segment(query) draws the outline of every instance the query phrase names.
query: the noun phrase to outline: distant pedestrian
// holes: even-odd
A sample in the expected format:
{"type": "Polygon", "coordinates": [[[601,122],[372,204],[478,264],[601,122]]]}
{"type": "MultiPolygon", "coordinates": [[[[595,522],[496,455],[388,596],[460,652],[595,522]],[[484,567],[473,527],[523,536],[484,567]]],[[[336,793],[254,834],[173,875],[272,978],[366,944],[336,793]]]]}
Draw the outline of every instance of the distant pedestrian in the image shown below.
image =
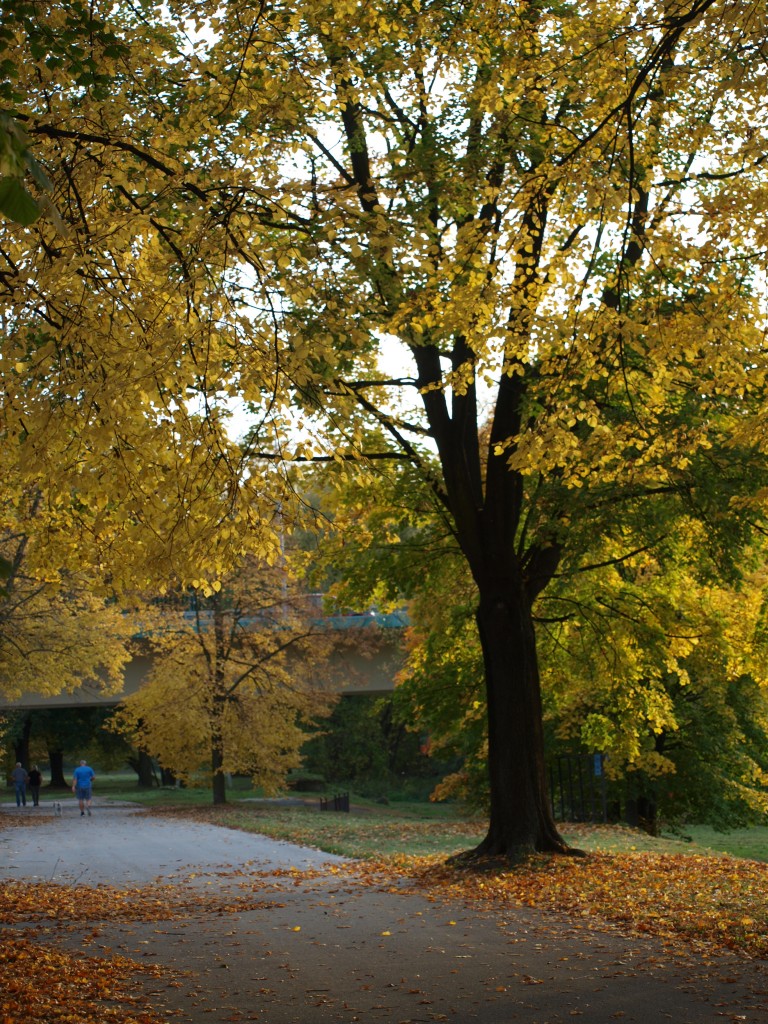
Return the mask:
{"type": "Polygon", "coordinates": [[[72,792],[75,793],[78,799],[81,816],[85,816],[86,810],[89,817],[91,813],[92,787],[92,782],[95,777],[93,769],[88,766],[85,760],[81,760],[79,766],[74,770],[73,777],[72,792]]]}
{"type": "Polygon", "coordinates": [[[33,799],[33,804],[35,807],[39,806],[40,789],[42,782],[42,777],[37,765],[34,765],[28,774],[28,786],[33,799]]]}
{"type": "Polygon", "coordinates": [[[16,803],[17,807],[26,806],[26,786],[28,777],[26,771],[22,766],[21,762],[17,762],[11,774],[11,777],[15,787],[16,803]]]}

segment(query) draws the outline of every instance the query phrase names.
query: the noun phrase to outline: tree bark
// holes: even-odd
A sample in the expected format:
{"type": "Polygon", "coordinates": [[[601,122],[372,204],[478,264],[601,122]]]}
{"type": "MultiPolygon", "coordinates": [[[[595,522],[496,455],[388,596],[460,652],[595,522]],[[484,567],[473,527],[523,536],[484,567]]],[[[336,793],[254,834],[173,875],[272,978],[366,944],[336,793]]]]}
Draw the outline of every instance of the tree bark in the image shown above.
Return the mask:
{"type": "MultiPolygon", "coordinates": [[[[437,444],[446,485],[447,505],[454,521],[456,537],[469,565],[480,595],[476,618],[483,655],[487,701],[490,820],[488,834],[471,856],[501,856],[517,859],[532,852],[570,852],[555,824],[547,788],[540,680],[532,610],[535,599],[553,577],[561,552],[556,544],[542,537],[521,552],[518,546],[518,529],[524,504],[523,477],[509,469],[504,458],[493,454],[494,445],[520,433],[521,381],[510,377],[500,383],[484,481],[480,469],[480,446],[474,388],[453,399],[453,421],[447,420],[443,394],[425,394],[425,407],[437,444]]],[[[429,385],[427,355],[417,353],[422,371],[420,386],[429,385]]]]}
{"type": "Polygon", "coordinates": [[[49,786],[54,789],[68,789],[69,785],[64,775],[63,764],[64,755],[62,750],[53,750],[49,748],[48,754],[51,776],[49,786]]]}
{"type": "Polygon", "coordinates": [[[30,740],[32,725],[32,719],[31,714],[27,712],[23,721],[21,730],[14,744],[16,761],[22,764],[25,769],[29,770],[29,756],[30,740]]]}
{"type": "MultiPolygon", "coordinates": [[[[456,444],[438,442],[456,535],[477,584],[479,599],[476,617],[484,664],[487,705],[490,820],[487,836],[472,855],[518,858],[533,852],[570,852],[555,825],[547,784],[541,693],[535,629],[532,612],[534,601],[552,578],[560,558],[560,547],[544,538],[519,551],[517,531],[524,503],[524,489],[521,475],[509,470],[503,458],[489,454],[483,489],[479,487],[474,474],[464,469],[480,462],[477,430],[462,432],[456,444]]],[[[495,439],[517,435],[519,428],[519,381],[505,380],[500,387],[490,451],[495,439]]],[[[472,394],[462,401],[471,403],[470,421],[476,425],[476,406],[472,394]]]]}
{"type": "Polygon", "coordinates": [[[225,698],[217,693],[213,698],[211,736],[212,799],[214,805],[222,805],[226,803],[226,778],[223,770],[224,758],[224,750],[223,731],[220,723],[224,714],[225,698]]]}
{"type": "Polygon", "coordinates": [[[212,598],[211,605],[213,613],[214,645],[215,651],[211,674],[212,689],[211,704],[211,750],[212,796],[214,805],[226,805],[226,778],[223,770],[224,760],[224,733],[223,724],[227,701],[227,692],[224,674],[224,667],[227,661],[226,646],[226,629],[222,599],[220,593],[212,598]]]}
{"type": "Polygon", "coordinates": [[[155,778],[152,759],[146,751],[138,750],[136,757],[130,759],[130,765],[137,774],[137,784],[139,788],[152,788],[155,783],[155,778]]]}
{"type": "Polygon", "coordinates": [[[212,796],[214,805],[222,805],[227,802],[226,795],[226,778],[222,770],[223,760],[223,752],[221,746],[214,741],[212,748],[212,796]]]}
{"type": "Polygon", "coordinates": [[[547,788],[541,697],[535,634],[529,602],[522,586],[509,580],[502,588],[497,584],[482,589],[476,616],[484,660],[488,714],[488,763],[490,787],[490,818],[488,834],[473,853],[477,856],[501,856],[519,858],[536,851],[564,853],[570,851],[555,824],[547,788]]]}

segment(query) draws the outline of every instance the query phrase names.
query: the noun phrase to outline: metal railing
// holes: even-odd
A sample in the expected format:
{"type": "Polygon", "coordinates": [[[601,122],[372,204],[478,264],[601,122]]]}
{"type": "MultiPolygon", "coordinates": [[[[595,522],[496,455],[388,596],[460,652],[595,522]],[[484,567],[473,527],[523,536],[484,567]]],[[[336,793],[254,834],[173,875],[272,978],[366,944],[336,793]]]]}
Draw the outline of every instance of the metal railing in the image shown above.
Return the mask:
{"type": "Polygon", "coordinates": [[[604,769],[604,754],[579,755],[559,755],[549,765],[550,796],[554,815],[558,821],[590,822],[607,822],[607,810],[606,779],[604,769]]]}
{"type": "Polygon", "coordinates": [[[349,793],[345,793],[335,795],[331,798],[320,798],[320,811],[337,811],[349,813],[350,807],[350,802],[349,793]]]}

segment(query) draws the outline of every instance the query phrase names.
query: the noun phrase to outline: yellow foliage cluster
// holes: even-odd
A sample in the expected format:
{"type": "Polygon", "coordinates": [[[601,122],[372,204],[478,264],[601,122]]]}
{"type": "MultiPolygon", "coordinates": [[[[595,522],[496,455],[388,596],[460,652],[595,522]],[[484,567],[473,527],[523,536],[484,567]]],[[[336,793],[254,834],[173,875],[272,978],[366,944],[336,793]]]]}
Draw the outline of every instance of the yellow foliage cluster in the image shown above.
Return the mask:
{"type": "Polygon", "coordinates": [[[64,571],[53,574],[41,572],[34,543],[19,529],[17,512],[21,506],[34,523],[39,492],[32,497],[14,495],[9,486],[0,509],[0,558],[5,569],[0,585],[0,693],[5,700],[14,700],[26,693],[56,694],[84,687],[94,693],[102,694],[119,691],[123,687],[125,666],[129,659],[131,642],[136,626],[133,616],[95,594],[93,577],[86,572],[64,571]]]}
{"type": "MultiPolygon", "coordinates": [[[[29,231],[3,227],[3,436],[16,472],[45,483],[47,544],[93,546],[113,563],[116,583],[163,568],[182,579],[214,580],[246,547],[273,558],[276,502],[289,500],[278,474],[254,472],[247,457],[255,450],[275,456],[353,453],[358,392],[341,389],[338,378],[354,365],[363,373],[383,335],[399,338],[416,353],[430,346],[451,357],[450,368],[420,366],[420,388],[464,395],[477,383],[520,373],[529,383],[531,417],[521,434],[495,438],[495,448],[519,474],[556,474],[568,488],[583,488],[591,473],[641,484],[681,472],[721,425],[715,417],[682,427],[664,423],[698,388],[725,404],[763,390],[766,374],[760,297],[743,272],[766,246],[761,79],[755,72],[766,15],[754,4],[702,6],[666,60],[653,64],[667,7],[592,0],[582,13],[471,3],[453,18],[440,5],[339,3],[275,4],[255,14],[234,2],[222,9],[174,0],[154,24],[102,4],[93,5],[127,45],[119,61],[107,51],[92,55],[114,84],[107,97],[73,89],[60,65],[19,61],[18,81],[34,146],[54,174],[53,202],[70,228],[63,234],[45,220],[29,231]],[[339,414],[327,439],[308,420],[299,442],[289,407],[297,390],[310,405],[335,382],[339,414]],[[227,428],[234,398],[253,407],[254,444],[244,453],[227,428]],[[173,28],[187,19],[197,25],[196,47],[173,28]],[[641,415],[616,418],[615,405],[630,402],[641,415]],[[633,110],[640,89],[649,111],[633,110]]],[[[63,6],[49,4],[51,25],[64,17],[63,6]]],[[[745,436],[764,413],[739,425],[745,436]]]]}
{"type": "Polygon", "coordinates": [[[119,706],[112,725],[184,781],[200,778],[222,782],[225,773],[247,774],[269,793],[283,785],[288,772],[300,765],[300,749],[306,739],[305,724],[328,713],[335,699],[324,686],[323,669],[333,641],[313,619],[314,608],[306,607],[292,586],[286,564],[276,568],[250,560],[243,569],[227,578],[225,585],[207,599],[192,595],[189,610],[160,607],[144,644],[153,661],[147,682],[119,706]]]}

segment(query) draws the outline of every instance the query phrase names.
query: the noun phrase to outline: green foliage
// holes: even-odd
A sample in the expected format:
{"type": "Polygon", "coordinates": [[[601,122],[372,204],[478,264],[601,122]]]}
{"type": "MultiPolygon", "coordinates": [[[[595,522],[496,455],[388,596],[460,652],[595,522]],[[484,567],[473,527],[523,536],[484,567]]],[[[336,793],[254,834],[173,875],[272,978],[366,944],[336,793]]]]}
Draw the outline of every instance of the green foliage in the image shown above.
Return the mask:
{"type": "Polygon", "coordinates": [[[384,796],[393,785],[399,785],[404,777],[434,777],[440,768],[431,761],[424,748],[424,737],[408,730],[403,721],[397,719],[393,698],[362,694],[342,696],[317,735],[308,740],[301,751],[304,769],[321,776],[330,784],[342,783],[363,792],[369,783],[384,796]]]}
{"type": "Polygon", "coordinates": [[[756,799],[756,794],[768,793],[768,692],[765,686],[749,677],[740,677],[729,682],[722,690],[711,688],[677,688],[673,695],[680,727],[676,732],[662,737],[662,750],[674,762],[674,772],[662,778],[649,778],[639,782],[639,788],[653,797],[657,804],[660,821],[673,824],[694,822],[709,825],[723,832],[749,825],[765,824],[768,818],[765,800],[756,799]]]}
{"type": "Polygon", "coordinates": [[[38,749],[38,760],[47,760],[47,750],[61,751],[65,761],[77,762],[81,757],[98,766],[100,770],[113,770],[124,766],[130,749],[121,738],[114,735],[106,726],[113,710],[109,707],[57,708],[30,711],[31,728],[30,747],[38,749]]]}
{"type": "MultiPolygon", "coordinates": [[[[5,176],[0,179],[0,212],[9,219],[23,226],[27,226],[33,223],[41,213],[41,208],[25,188],[20,178],[5,176]]],[[[11,138],[7,126],[0,123],[0,148],[10,148],[8,144],[11,138]]]]}
{"type": "Polygon", "coordinates": [[[461,560],[446,553],[441,560],[432,562],[432,572],[422,580],[422,588],[409,607],[413,625],[409,633],[407,664],[395,693],[395,700],[401,716],[427,732],[432,756],[454,762],[457,766],[435,789],[433,799],[458,798],[474,809],[487,810],[489,798],[487,764],[487,723],[482,658],[474,620],[475,590],[470,580],[463,574],[461,560]]]}
{"type": "Polygon", "coordinates": [[[97,766],[99,771],[110,771],[124,767],[131,750],[123,739],[113,734],[106,725],[113,711],[108,707],[59,707],[6,712],[0,734],[4,743],[17,743],[28,729],[30,763],[46,764],[50,752],[57,754],[64,762],[76,764],[82,757],[97,766]]]}
{"type": "MultiPolygon", "coordinates": [[[[406,464],[378,464],[371,472],[334,466],[334,472],[310,473],[312,501],[322,517],[316,545],[306,555],[306,576],[325,589],[328,601],[343,607],[402,606],[407,603],[414,625],[408,632],[409,661],[390,702],[393,722],[407,723],[435,766],[433,774],[441,798],[458,797],[477,807],[486,807],[488,791],[485,745],[486,736],[482,660],[477,646],[473,615],[477,595],[433,491],[413,466],[406,464]]],[[[328,778],[357,779],[392,771],[384,748],[375,756],[373,742],[381,729],[375,715],[366,714],[335,750],[335,737],[328,738],[328,768],[315,768],[328,778]],[[376,768],[353,764],[336,776],[334,764],[346,762],[352,750],[378,764],[376,768]]],[[[317,756],[314,742],[310,748],[313,765],[317,756]]],[[[342,702],[336,714],[346,713],[346,702],[342,702]]],[[[365,707],[355,696],[355,708],[365,707]]],[[[413,768],[394,770],[413,774],[413,768]]]]}
{"type": "Polygon", "coordinates": [[[76,0],[69,0],[65,6],[45,0],[0,0],[0,67],[4,80],[0,82],[0,97],[5,103],[22,104],[27,98],[17,85],[20,74],[19,65],[26,51],[33,62],[43,64],[50,69],[62,69],[75,89],[95,88],[97,96],[102,98],[106,95],[112,76],[106,72],[103,57],[116,58],[125,54],[127,47],[114,30],[95,14],[95,5],[76,0]]]}
{"type": "MultiPolygon", "coordinates": [[[[728,827],[765,816],[768,745],[763,552],[760,536],[729,514],[729,481],[716,488],[711,467],[701,478],[695,508],[673,495],[661,495],[652,506],[609,496],[595,508],[574,499],[568,553],[556,578],[535,604],[542,669],[548,758],[564,753],[607,753],[610,801],[622,814],[640,798],[665,821],[695,820],[728,827]]],[[[333,501],[334,516],[322,549],[313,555],[321,569],[327,558],[335,570],[330,593],[363,605],[382,594],[409,601],[408,660],[393,698],[397,715],[427,736],[434,757],[459,760],[460,768],[441,781],[434,795],[466,798],[476,807],[487,807],[486,716],[482,656],[475,626],[476,588],[439,515],[409,474],[389,467],[363,489],[355,478],[339,479],[333,501]]]]}
{"type": "MultiPolygon", "coordinates": [[[[436,537],[440,534],[447,538],[450,530],[441,516],[439,503],[418,469],[407,462],[383,460],[371,466],[338,465],[307,470],[300,478],[302,496],[315,512],[311,535],[306,537],[305,574],[316,589],[322,590],[330,604],[343,608],[400,607],[416,592],[427,561],[434,556],[436,537]]],[[[371,450],[381,450],[386,446],[379,432],[365,434],[364,444],[371,450]]]]}
{"type": "MultiPolygon", "coordinates": [[[[70,87],[103,99],[107,94],[113,76],[105,70],[104,57],[114,59],[126,54],[126,44],[102,21],[95,16],[93,5],[74,0],[63,7],[43,0],[1,0],[0,5],[0,102],[23,110],[29,98],[20,82],[20,64],[26,52],[33,63],[51,70],[60,69],[70,78],[70,87]]],[[[29,227],[46,211],[62,231],[63,224],[45,193],[53,188],[51,180],[32,150],[31,140],[14,110],[0,108],[0,213],[22,227],[29,227]],[[37,187],[37,195],[29,190],[26,181],[30,177],[37,187]]]]}
{"type": "Polygon", "coordinates": [[[537,605],[546,715],[555,743],[567,750],[599,751],[608,754],[608,773],[628,795],[650,800],[663,820],[697,820],[728,825],[763,818],[768,811],[768,731],[766,675],[764,546],[759,531],[739,536],[731,526],[712,527],[712,515],[672,517],[662,504],[654,521],[620,519],[612,531],[599,531],[580,564],[596,566],[592,573],[564,572],[537,605]],[[635,553],[619,559],[621,550],[635,553]],[[726,535],[728,552],[721,556],[726,535]]]}

